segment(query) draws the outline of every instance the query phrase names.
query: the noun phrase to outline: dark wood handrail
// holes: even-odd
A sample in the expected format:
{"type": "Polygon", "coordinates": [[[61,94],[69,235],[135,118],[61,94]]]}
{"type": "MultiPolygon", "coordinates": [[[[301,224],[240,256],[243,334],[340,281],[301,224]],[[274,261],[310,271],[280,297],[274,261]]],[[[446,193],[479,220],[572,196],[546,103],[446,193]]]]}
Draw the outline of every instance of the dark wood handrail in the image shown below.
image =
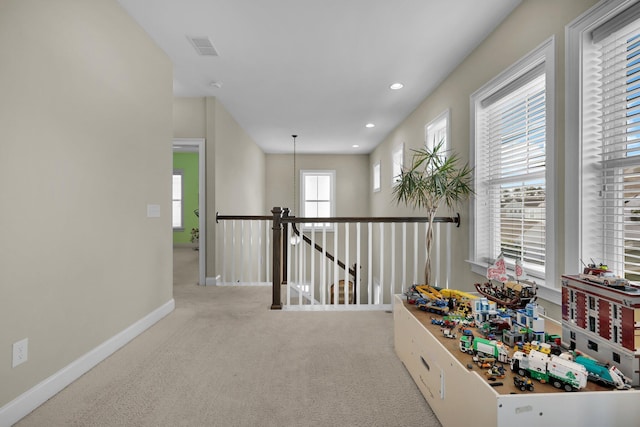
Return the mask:
{"type": "MultiPolygon", "coordinates": [[[[304,217],[284,216],[280,219],[282,223],[293,223],[297,224],[302,223],[320,222],[339,223],[357,222],[364,223],[392,223],[415,222],[426,223],[430,221],[425,217],[314,217],[304,217]]],[[[220,220],[272,220],[274,216],[258,216],[236,215],[220,215],[216,212],[216,223],[220,220]]],[[[458,212],[455,217],[435,217],[433,223],[455,223],[458,228],[461,223],[460,215],[458,212]]]]}

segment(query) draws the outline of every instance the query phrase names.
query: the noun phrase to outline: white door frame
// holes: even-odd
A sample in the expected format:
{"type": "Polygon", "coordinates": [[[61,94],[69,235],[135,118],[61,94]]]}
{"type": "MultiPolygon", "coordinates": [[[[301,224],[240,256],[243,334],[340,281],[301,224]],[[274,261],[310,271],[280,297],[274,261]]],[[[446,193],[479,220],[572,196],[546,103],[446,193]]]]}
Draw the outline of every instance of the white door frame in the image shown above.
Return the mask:
{"type": "Polygon", "coordinates": [[[206,199],[206,189],[205,178],[206,174],[205,167],[206,162],[205,153],[205,138],[173,138],[173,150],[178,146],[187,146],[197,148],[199,165],[198,169],[199,181],[199,185],[198,189],[199,197],[198,203],[199,233],[199,285],[206,285],[206,199]]]}

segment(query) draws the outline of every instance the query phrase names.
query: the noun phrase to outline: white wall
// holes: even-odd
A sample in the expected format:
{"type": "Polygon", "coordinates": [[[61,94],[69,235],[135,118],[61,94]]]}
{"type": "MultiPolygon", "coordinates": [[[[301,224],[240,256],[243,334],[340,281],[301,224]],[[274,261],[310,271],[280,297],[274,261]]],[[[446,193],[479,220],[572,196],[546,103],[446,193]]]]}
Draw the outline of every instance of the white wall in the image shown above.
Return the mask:
{"type": "Polygon", "coordinates": [[[0,182],[2,201],[0,221],[0,408],[172,299],[171,167],[172,65],[166,56],[113,0],[72,1],[3,0],[0,4],[0,182]],[[12,369],[12,343],[28,337],[28,361],[12,369]],[[147,218],[147,204],[159,205],[160,218],[147,218]]]}

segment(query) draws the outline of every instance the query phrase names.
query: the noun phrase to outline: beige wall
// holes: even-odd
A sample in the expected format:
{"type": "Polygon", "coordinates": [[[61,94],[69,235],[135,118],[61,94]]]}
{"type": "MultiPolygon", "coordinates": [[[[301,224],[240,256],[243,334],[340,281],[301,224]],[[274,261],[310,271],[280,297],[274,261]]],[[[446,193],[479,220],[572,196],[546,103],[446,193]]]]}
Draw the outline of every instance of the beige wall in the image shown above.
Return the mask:
{"type": "MultiPolygon", "coordinates": [[[[295,190],[296,205],[295,213],[299,216],[300,192],[299,188],[300,180],[299,171],[305,169],[314,170],[336,170],[336,216],[369,216],[370,183],[369,176],[369,164],[368,155],[301,155],[296,155],[295,190]]],[[[287,154],[267,154],[266,159],[266,175],[267,179],[265,212],[269,213],[273,207],[292,207],[294,198],[293,187],[294,176],[293,165],[293,155],[287,154]]]]}
{"type": "Polygon", "coordinates": [[[0,408],[4,405],[172,299],[171,207],[172,65],[166,56],[113,0],[71,1],[3,0],[0,4],[0,58],[0,193],[2,197],[0,225],[0,408]],[[12,343],[28,337],[28,362],[12,369],[12,343]],[[160,205],[160,218],[147,218],[147,204],[160,205]]]}
{"type": "MultiPolygon", "coordinates": [[[[555,156],[557,168],[561,171],[564,158],[564,27],[594,4],[595,0],[526,0],[438,87],[370,156],[370,165],[378,161],[382,162],[382,191],[373,195],[371,202],[371,214],[377,216],[408,214],[418,214],[404,207],[394,207],[388,203],[391,197],[389,164],[393,147],[403,142],[410,148],[418,148],[424,141],[424,126],[447,108],[451,108],[451,135],[453,147],[466,162],[469,158],[470,124],[470,95],[509,66],[551,37],[555,36],[556,54],[556,94],[555,98],[556,120],[556,149],[549,156],[555,156]]],[[[460,210],[462,217],[462,227],[454,230],[452,248],[454,259],[452,284],[461,289],[470,290],[475,282],[483,279],[472,273],[466,261],[469,253],[469,207],[467,203],[460,210]]],[[[563,231],[564,211],[564,192],[562,174],[559,174],[557,184],[557,198],[556,203],[559,215],[556,231],[560,239],[556,255],[562,257],[564,253],[563,231]]],[[[556,318],[560,318],[559,305],[545,304],[549,313],[556,318]]],[[[410,161],[410,155],[404,161],[410,161]]]]}
{"type": "Polygon", "coordinates": [[[216,247],[215,243],[217,226],[215,216],[217,212],[223,215],[265,215],[263,208],[265,201],[265,154],[216,98],[175,98],[173,112],[174,138],[205,138],[206,154],[206,164],[207,256],[206,277],[216,277],[216,247]]]}

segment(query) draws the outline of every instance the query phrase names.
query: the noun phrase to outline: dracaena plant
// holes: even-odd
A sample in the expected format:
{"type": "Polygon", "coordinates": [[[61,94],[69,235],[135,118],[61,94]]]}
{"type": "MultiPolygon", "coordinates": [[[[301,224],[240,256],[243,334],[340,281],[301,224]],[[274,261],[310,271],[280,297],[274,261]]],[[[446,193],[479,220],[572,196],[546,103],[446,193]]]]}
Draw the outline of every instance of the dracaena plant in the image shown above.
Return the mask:
{"type": "Polygon", "coordinates": [[[411,165],[401,171],[399,180],[393,190],[393,198],[397,204],[404,204],[419,210],[425,210],[428,218],[428,227],[426,239],[425,283],[430,285],[431,273],[431,249],[433,237],[433,221],[439,208],[444,205],[452,209],[470,197],[473,193],[471,182],[472,178],[472,170],[468,164],[460,165],[460,160],[457,154],[444,149],[444,142],[440,141],[432,149],[426,148],[414,150],[411,165]]]}

